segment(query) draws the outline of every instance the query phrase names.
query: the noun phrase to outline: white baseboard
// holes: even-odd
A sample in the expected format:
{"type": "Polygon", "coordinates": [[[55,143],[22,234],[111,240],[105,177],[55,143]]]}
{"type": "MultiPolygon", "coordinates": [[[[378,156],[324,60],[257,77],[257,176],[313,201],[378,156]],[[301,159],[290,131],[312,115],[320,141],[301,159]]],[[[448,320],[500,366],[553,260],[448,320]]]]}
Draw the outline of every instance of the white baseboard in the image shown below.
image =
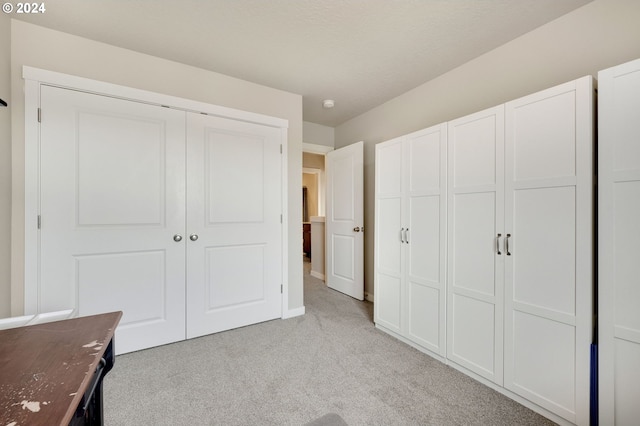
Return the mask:
{"type": "Polygon", "coordinates": [[[315,271],[311,270],[310,275],[323,281],[324,281],[325,277],[325,275],[315,271]]]}
{"type": "Polygon", "coordinates": [[[305,308],[303,305],[302,307],[283,311],[282,319],[286,319],[305,315],[305,308]]]}

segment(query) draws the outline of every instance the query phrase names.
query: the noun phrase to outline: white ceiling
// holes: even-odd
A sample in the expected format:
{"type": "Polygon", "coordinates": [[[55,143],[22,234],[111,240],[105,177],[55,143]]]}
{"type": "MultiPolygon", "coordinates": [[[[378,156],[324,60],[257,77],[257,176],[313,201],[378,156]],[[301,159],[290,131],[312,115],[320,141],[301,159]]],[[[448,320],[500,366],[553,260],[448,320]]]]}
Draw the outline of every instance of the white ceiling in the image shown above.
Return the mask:
{"type": "Polygon", "coordinates": [[[330,126],[335,126],[587,3],[593,0],[171,0],[54,0],[45,2],[46,13],[38,15],[12,15],[12,17],[80,36],[221,73],[268,86],[303,95],[303,120],[330,126]],[[323,99],[335,99],[335,109],[325,111],[321,104],[323,99]]]}

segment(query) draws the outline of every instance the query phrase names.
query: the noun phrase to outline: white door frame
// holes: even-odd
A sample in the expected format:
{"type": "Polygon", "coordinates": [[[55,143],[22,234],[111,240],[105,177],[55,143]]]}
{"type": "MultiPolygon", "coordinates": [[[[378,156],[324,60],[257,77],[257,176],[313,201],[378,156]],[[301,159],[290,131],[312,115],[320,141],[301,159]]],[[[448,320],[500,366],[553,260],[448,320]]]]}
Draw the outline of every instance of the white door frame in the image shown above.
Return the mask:
{"type": "MultiPolygon", "coordinates": [[[[40,193],[39,154],[40,132],[39,123],[40,85],[48,85],[133,101],[228,118],[279,128],[281,132],[282,154],[282,281],[282,318],[289,318],[288,305],[288,197],[287,138],[288,120],[177,97],[80,77],[31,67],[24,66],[22,75],[25,83],[25,177],[24,279],[24,315],[40,314],[39,305],[39,234],[38,225],[40,210],[40,193]]],[[[18,299],[12,295],[12,302],[18,299]]]]}

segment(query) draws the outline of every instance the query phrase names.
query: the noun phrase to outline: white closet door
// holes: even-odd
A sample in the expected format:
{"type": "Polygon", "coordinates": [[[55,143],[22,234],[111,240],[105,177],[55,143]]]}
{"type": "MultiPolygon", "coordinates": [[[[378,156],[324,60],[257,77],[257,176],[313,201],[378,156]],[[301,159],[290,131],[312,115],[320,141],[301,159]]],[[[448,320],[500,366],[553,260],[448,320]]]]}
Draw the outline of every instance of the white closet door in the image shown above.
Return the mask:
{"type": "Polygon", "coordinates": [[[402,167],[403,153],[402,139],[398,138],[387,142],[376,145],[375,160],[375,191],[376,195],[375,242],[375,266],[374,319],[377,324],[397,333],[402,333],[402,302],[404,294],[402,288],[403,258],[403,236],[401,231],[402,223],[403,171],[402,167]]]}
{"type": "Polygon", "coordinates": [[[404,224],[406,228],[405,233],[406,263],[406,290],[407,336],[415,342],[441,356],[445,356],[446,315],[446,265],[445,261],[446,219],[446,124],[442,124],[408,135],[405,141],[405,156],[403,169],[406,173],[405,212],[404,224]]]}
{"type": "Polygon", "coordinates": [[[599,420],[601,425],[637,425],[640,415],[640,246],[640,59],[598,73],[599,157],[599,198],[598,202],[599,222],[599,344],[599,420]]]}
{"type": "Polygon", "coordinates": [[[448,272],[447,357],[462,366],[498,384],[502,384],[503,372],[503,288],[504,249],[496,246],[503,240],[497,236],[503,230],[504,182],[503,172],[504,150],[504,107],[500,106],[449,122],[448,129],[448,272]]]}
{"type": "Polygon", "coordinates": [[[183,233],[185,217],[184,112],[70,90],[41,86],[41,206],[39,312],[47,312],[72,308],[80,316],[123,310],[123,316],[116,333],[117,351],[122,353],[184,339],[185,330],[184,275],[184,242],[174,242],[173,235],[183,233]]]}
{"type": "Polygon", "coordinates": [[[506,260],[505,285],[506,296],[505,315],[505,387],[572,422],[579,424],[589,424],[589,362],[591,338],[593,217],[592,182],[593,140],[592,129],[593,105],[591,76],[506,103],[506,171],[505,176],[506,198],[506,233],[511,235],[506,260]]]}
{"type": "Polygon", "coordinates": [[[278,318],[282,315],[282,193],[281,129],[200,114],[187,114],[187,229],[185,237],[187,249],[187,337],[190,338],[278,318]]]}

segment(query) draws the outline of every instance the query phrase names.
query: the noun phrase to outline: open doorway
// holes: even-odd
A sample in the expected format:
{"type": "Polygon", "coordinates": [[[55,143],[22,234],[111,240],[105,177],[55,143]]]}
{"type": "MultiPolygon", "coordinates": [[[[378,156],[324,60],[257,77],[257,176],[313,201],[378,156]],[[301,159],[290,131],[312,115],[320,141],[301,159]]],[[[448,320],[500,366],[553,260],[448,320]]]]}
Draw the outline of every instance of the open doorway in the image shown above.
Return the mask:
{"type": "Polygon", "coordinates": [[[305,270],[315,277],[324,280],[325,256],[325,199],[326,195],[325,168],[325,154],[329,152],[334,148],[321,145],[305,144],[303,146],[302,207],[303,235],[302,248],[305,270]]]}

